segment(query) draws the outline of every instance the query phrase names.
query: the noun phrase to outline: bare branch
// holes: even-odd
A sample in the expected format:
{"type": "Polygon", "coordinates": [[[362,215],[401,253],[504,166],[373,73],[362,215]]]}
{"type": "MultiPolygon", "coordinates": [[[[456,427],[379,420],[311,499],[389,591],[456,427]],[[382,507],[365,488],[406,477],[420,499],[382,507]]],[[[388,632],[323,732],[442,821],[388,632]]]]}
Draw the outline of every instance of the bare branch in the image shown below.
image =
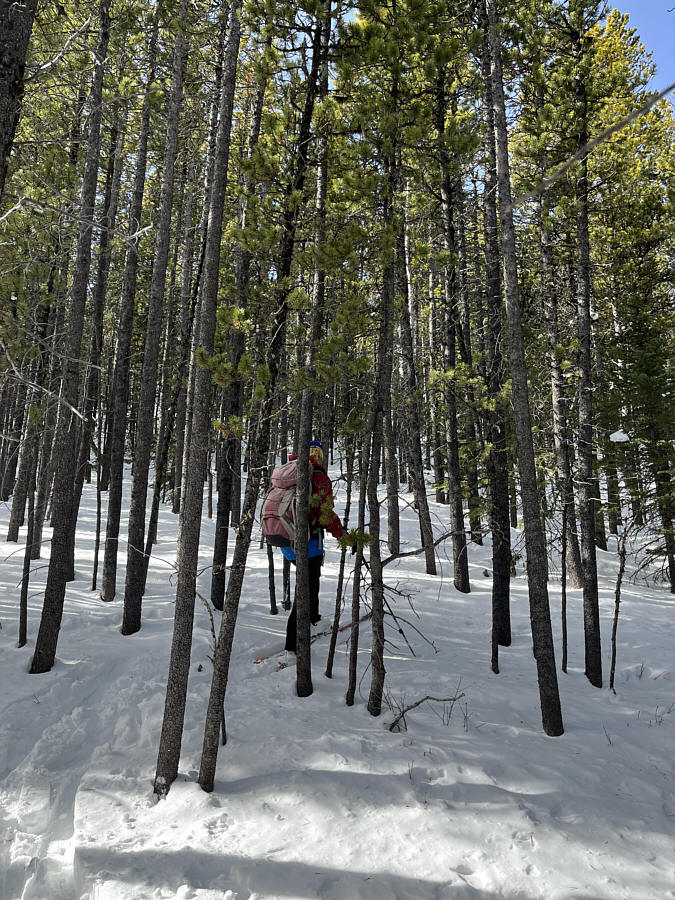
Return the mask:
{"type": "Polygon", "coordinates": [[[550,175],[545,178],[532,190],[514,199],[505,213],[515,209],[546,192],[578,161],[589,155],[592,150],[601,143],[607,140],[610,136],[624,128],[631,122],[648,112],[656,103],[675,89],[675,82],[652,98],[646,103],[604,131],[599,135],[587,143],[550,175]]]}
{"type": "MultiPolygon", "coordinates": [[[[414,550],[408,551],[402,553],[394,554],[384,559],[381,564],[383,567],[400,558],[417,555],[419,555],[425,552],[425,548],[421,547],[414,550]]],[[[445,532],[438,538],[434,542],[433,546],[435,547],[448,538],[452,536],[452,532],[445,532]]]]}
{"type": "Polygon", "coordinates": [[[408,712],[418,707],[424,702],[429,701],[444,703],[454,703],[462,699],[465,695],[463,692],[453,697],[443,698],[439,698],[428,695],[416,702],[405,707],[393,721],[389,726],[389,730],[392,731],[398,727],[398,723],[403,719],[408,712]]]}
{"type": "Polygon", "coordinates": [[[145,226],[131,234],[125,234],[115,229],[107,227],[97,220],[83,217],[70,212],[66,209],[46,202],[42,200],[36,200],[25,195],[20,197],[10,194],[5,194],[8,198],[18,202],[0,220],[0,224],[12,213],[18,211],[24,204],[33,205],[38,211],[48,210],[79,224],[83,223],[90,226],[95,230],[102,231],[107,230],[111,236],[129,244],[134,244],[138,238],[152,229],[152,225],[145,226]]]}
{"type": "Polygon", "coordinates": [[[69,36],[62,48],[53,59],[41,66],[31,75],[24,80],[29,83],[46,74],[58,65],[58,64],[67,53],[74,42],[89,29],[93,17],[89,17],[78,30],[69,36]]]}
{"type": "Polygon", "coordinates": [[[47,388],[25,377],[16,366],[10,355],[5,343],[0,338],[0,348],[4,353],[13,373],[17,380],[35,390],[40,391],[55,399],[77,417],[84,422],[85,418],[79,411],[61,396],[56,394],[47,388]]]}
{"type": "Polygon", "coordinates": [[[0,226],[15,212],[21,209],[25,202],[25,198],[21,197],[16,204],[12,207],[4,214],[0,218],[0,226]]]}

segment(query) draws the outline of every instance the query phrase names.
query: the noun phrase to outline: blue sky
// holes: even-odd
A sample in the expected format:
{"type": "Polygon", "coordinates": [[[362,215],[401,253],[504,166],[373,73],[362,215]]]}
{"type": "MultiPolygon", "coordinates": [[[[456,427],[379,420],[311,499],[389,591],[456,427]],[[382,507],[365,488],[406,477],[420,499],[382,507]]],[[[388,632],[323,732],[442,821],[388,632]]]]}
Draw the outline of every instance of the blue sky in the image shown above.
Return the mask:
{"type": "Polygon", "coordinates": [[[675,0],[613,0],[610,5],[629,15],[631,26],[636,28],[642,41],[653,54],[653,58],[658,68],[657,75],[650,86],[660,91],[675,81],[675,0]]]}

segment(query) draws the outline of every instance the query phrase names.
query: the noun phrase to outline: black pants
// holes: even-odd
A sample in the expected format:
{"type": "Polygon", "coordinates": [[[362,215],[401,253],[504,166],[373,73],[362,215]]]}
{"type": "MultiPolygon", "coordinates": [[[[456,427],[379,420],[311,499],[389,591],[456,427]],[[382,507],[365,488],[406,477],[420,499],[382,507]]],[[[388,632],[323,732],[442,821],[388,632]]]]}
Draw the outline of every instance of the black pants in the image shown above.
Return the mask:
{"type": "MultiPolygon", "coordinates": [[[[324,558],[324,554],[308,558],[309,581],[310,621],[315,622],[319,617],[319,595],[321,568],[324,558]]],[[[287,625],[285,649],[295,652],[296,648],[297,616],[296,603],[295,601],[289,616],[287,625]]]]}

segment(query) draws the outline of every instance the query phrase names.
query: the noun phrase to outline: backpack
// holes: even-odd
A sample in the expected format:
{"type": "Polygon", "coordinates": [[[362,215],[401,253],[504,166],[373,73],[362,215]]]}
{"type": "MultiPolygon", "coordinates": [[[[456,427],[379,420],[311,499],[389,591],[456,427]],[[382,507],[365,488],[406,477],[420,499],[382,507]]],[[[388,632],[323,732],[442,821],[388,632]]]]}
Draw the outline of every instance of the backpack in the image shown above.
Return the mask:
{"type": "MultiPolygon", "coordinates": [[[[262,533],[268,544],[277,547],[293,547],[296,531],[295,522],[296,514],[297,460],[293,460],[283,465],[277,466],[273,471],[271,477],[271,485],[264,497],[261,511],[262,533]]],[[[309,492],[310,498],[312,493],[312,482],[313,466],[310,460],[308,465],[309,485],[309,492]]]]}

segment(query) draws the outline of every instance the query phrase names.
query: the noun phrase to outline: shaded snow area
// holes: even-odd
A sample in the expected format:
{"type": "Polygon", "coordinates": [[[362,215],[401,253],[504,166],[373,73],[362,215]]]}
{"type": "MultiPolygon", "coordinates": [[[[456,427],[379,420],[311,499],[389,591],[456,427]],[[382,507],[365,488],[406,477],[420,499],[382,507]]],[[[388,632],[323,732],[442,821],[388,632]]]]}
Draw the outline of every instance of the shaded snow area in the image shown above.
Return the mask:
{"type": "MultiPolygon", "coordinates": [[[[636,566],[628,565],[618,637],[616,692],[593,688],[584,677],[581,594],[569,592],[569,674],[559,674],[566,733],[549,739],[541,730],[525,580],[520,560],[512,594],[513,645],[501,651],[501,675],[490,673],[490,545],[470,547],[472,593],[456,593],[444,544],[439,546],[440,576],[425,576],[423,556],[407,557],[385,569],[391,603],[415,655],[388,619],[387,690],[393,705],[464,693],[454,705],[425,703],[407,715],[407,731],[390,734],[391,710],[374,719],[368,713],[370,625],[361,627],[360,687],[354,708],[345,707],[348,630],[340,634],[333,680],[323,676],[329,638],[319,637],[312,647],[314,694],[306,700],[295,696],[295,668],[279,668],[287,613],[269,616],[266,561],[256,525],[237,626],[226,705],[229,744],[220,750],[215,791],[206,795],[196,783],[210,680],[211,628],[206,607],[197,601],[190,685],[179,778],[161,803],[152,794],[172,629],[176,517],[164,507],[144,601],[142,631],[131,638],[120,635],[125,552],[120,557],[117,600],[105,605],[90,588],[94,530],[95,489],[85,485],[74,581],[68,588],[56,666],[48,675],[27,675],[39,622],[46,558],[33,564],[27,648],[16,649],[22,546],[0,543],[0,896],[4,900],[91,900],[313,898],[333,900],[468,900],[479,898],[569,900],[662,900],[675,897],[674,705],[675,607],[667,592],[630,580],[636,566]]],[[[599,552],[604,671],[608,682],[616,555],[599,552]]],[[[324,622],[334,606],[339,554],[329,536],[321,590],[324,622]]],[[[213,522],[204,521],[199,591],[208,597],[213,522]]],[[[419,531],[412,509],[402,506],[403,550],[418,547],[419,531]]],[[[554,580],[550,588],[556,650],[560,663],[560,584],[554,580]]],[[[432,503],[438,536],[446,530],[447,509],[432,503]]],[[[0,509],[0,533],[5,536],[10,509],[0,509]]],[[[337,486],[337,509],[341,512],[345,490],[337,486]]],[[[277,590],[281,595],[281,565],[277,557],[277,590]]]]}

